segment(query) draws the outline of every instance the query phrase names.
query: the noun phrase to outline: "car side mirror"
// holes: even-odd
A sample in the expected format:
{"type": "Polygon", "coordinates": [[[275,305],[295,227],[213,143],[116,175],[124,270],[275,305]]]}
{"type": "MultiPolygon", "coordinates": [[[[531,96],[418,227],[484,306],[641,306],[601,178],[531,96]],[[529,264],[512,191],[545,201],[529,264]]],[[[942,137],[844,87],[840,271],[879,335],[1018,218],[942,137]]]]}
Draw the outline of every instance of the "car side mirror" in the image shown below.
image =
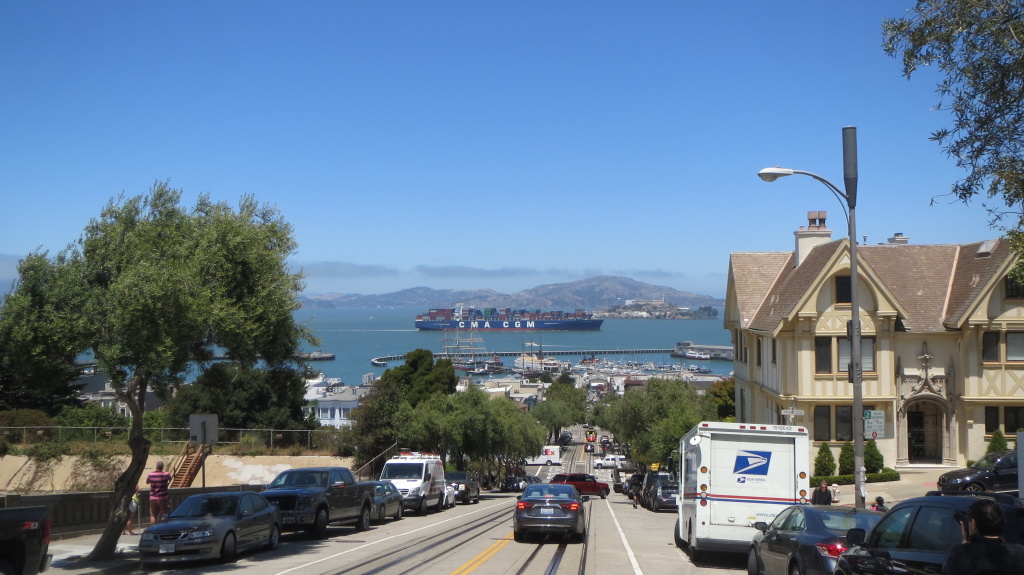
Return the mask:
{"type": "Polygon", "coordinates": [[[754,528],[762,532],[766,532],[768,528],[768,524],[763,521],[759,521],[754,523],[754,528]]]}
{"type": "Polygon", "coordinates": [[[517,495],[516,498],[517,500],[521,500],[522,499],[522,495],[517,495]]]}
{"type": "Polygon", "coordinates": [[[849,544],[859,546],[863,545],[866,539],[866,533],[864,529],[860,528],[853,528],[848,530],[846,537],[849,544]]]}
{"type": "Polygon", "coordinates": [[[586,495],[582,496],[582,502],[586,502],[590,501],[590,496],[586,495]]]}
{"type": "Polygon", "coordinates": [[[335,481],[331,486],[331,487],[336,488],[344,488],[347,484],[343,481],[335,481]]]}
{"type": "Polygon", "coordinates": [[[242,517],[246,517],[252,515],[254,511],[250,510],[244,510],[240,513],[242,517]]]}

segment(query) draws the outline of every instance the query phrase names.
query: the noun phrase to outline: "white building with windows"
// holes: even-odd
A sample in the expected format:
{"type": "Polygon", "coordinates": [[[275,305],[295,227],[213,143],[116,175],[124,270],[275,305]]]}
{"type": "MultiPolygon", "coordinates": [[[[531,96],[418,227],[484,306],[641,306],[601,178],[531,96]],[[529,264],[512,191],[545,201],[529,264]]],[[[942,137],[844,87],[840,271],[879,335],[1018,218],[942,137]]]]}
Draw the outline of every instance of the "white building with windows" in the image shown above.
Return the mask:
{"type": "Polygon", "coordinates": [[[883,438],[876,440],[888,467],[912,464],[961,465],[984,454],[990,435],[996,428],[1011,436],[1024,425],[1024,288],[1007,276],[1018,260],[1006,238],[961,245],[913,245],[903,234],[896,234],[883,245],[857,245],[859,277],[851,282],[849,240],[832,240],[824,212],[809,212],[807,226],[796,230],[793,252],[746,252],[730,254],[724,323],[734,342],[737,421],[783,424],[791,422],[809,427],[815,450],[825,441],[837,452],[842,443],[853,439],[852,387],[848,372],[850,352],[847,334],[852,290],[857,290],[862,330],[863,397],[865,409],[884,412],[883,438]],[[785,409],[803,410],[804,416],[783,416],[785,409]]]}

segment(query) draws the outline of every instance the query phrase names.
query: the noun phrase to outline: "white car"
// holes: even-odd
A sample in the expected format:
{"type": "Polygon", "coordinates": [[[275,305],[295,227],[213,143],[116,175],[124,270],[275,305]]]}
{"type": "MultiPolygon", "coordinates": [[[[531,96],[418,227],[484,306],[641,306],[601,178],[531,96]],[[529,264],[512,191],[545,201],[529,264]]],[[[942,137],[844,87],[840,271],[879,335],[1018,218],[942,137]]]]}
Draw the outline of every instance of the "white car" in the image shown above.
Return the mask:
{"type": "Polygon", "coordinates": [[[620,460],[624,459],[624,455],[608,455],[594,463],[595,468],[600,469],[606,468],[613,469],[616,467],[620,460]]]}

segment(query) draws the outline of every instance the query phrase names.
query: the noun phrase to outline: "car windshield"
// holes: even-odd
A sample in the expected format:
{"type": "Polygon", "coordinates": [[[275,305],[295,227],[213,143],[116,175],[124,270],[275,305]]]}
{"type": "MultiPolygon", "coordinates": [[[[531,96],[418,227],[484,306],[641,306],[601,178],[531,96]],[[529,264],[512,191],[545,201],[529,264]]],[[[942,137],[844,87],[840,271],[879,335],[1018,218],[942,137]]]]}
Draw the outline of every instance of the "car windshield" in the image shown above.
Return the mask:
{"type": "Polygon", "coordinates": [[[528,486],[523,495],[523,499],[530,498],[572,499],[575,498],[571,487],[559,485],[543,484],[534,485],[528,486]]]}
{"type": "Polygon", "coordinates": [[[458,481],[464,481],[468,480],[468,472],[449,472],[445,474],[449,480],[458,481]]]}
{"type": "Polygon", "coordinates": [[[991,453],[984,456],[969,467],[982,470],[989,470],[994,468],[1000,456],[1000,454],[991,453]]]}
{"type": "Polygon", "coordinates": [[[381,480],[390,479],[420,479],[423,475],[423,463],[412,463],[404,462],[394,463],[388,462],[385,465],[381,475],[381,480]]]}
{"type": "Polygon", "coordinates": [[[854,510],[856,509],[845,509],[838,508],[819,512],[818,515],[826,529],[838,535],[845,535],[848,530],[854,528],[864,529],[866,532],[870,531],[881,518],[883,514],[854,510]]]}
{"type": "Polygon", "coordinates": [[[289,487],[327,487],[328,475],[328,471],[294,470],[291,470],[280,473],[270,484],[270,488],[289,487]]]}
{"type": "Polygon", "coordinates": [[[201,496],[199,497],[189,497],[174,509],[168,516],[177,518],[190,517],[217,516],[234,516],[237,510],[238,502],[238,496],[201,496]]]}

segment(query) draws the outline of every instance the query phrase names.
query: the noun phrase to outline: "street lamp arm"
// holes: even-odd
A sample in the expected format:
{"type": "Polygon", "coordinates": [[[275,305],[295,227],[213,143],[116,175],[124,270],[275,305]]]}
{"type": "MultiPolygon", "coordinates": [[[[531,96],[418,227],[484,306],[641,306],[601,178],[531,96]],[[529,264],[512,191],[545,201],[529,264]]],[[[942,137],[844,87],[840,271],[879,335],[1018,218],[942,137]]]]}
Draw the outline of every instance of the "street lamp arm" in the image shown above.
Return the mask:
{"type": "Polygon", "coordinates": [[[776,167],[772,168],[765,168],[758,172],[759,178],[766,182],[772,182],[779,178],[796,174],[809,176],[825,185],[839,200],[847,220],[849,223],[849,212],[848,207],[850,204],[849,197],[836,186],[826,179],[814,173],[806,171],[776,167]]]}

